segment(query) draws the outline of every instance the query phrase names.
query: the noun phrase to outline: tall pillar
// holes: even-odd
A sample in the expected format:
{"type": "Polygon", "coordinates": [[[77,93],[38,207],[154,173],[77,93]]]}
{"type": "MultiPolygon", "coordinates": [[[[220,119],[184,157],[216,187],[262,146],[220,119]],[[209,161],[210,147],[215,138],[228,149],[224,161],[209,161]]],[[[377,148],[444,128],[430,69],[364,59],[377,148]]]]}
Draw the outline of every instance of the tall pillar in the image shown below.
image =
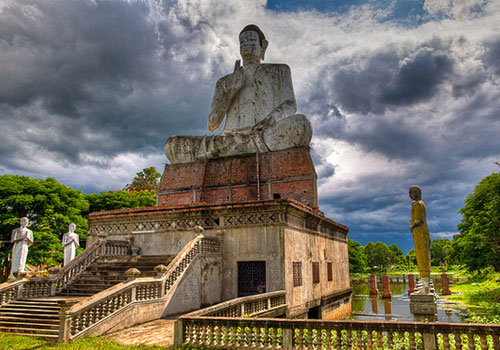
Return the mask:
{"type": "Polygon", "coordinates": [[[377,283],[376,275],[371,274],[369,278],[370,291],[370,295],[374,295],[378,294],[377,283]]]}
{"type": "Polygon", "coordinates": [[[382,298],[392,298],[392,294],[390,290],[390,285],[389,278],[387,275],[383,275],[382,277],[383,287],[382,298]]]}
{"type": "Polygon", "coordinates": [[[415,278],[413,274],[409,274],[408,277],[408,285],[409,283],[408,294],[409,294],[413,293],[415,290],[415,278]]]}

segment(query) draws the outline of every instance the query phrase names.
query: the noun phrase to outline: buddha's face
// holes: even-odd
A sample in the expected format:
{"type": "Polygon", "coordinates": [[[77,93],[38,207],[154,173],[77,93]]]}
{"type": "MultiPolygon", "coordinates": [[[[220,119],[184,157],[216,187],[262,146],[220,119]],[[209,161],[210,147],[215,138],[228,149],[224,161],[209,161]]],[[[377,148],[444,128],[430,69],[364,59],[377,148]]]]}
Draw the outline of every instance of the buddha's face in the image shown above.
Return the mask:
{"type": "Polygon", "coordinates": [[[22,227],[27,227],[29,223],[29,222],[28,218],[24,217],[23,216],[20,220],[20,223],[22,227]]]}
{"type": "Polygon", "coordinates": [[[264,50],[261,46],[258,33],[254,31],[245,31],[239,36],[240,44],[240,54],[244,60],[259,60],[263,58],[264,50]]]}
{"type": "Polygon", "coordinates": [[[410,187],[409,192],[409,197],[413,200],[420,200],[421,194],[418,188],[412,187],[410,187]]]}

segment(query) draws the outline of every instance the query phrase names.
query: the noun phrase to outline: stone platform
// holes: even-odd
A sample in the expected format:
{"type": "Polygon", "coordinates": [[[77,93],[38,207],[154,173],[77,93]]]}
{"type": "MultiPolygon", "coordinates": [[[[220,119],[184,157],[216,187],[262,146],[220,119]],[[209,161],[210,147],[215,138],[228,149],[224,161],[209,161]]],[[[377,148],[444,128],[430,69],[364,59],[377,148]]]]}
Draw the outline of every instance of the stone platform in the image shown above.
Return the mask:
{"type": "Polygon", "coordinates": [[[209,204],[240,203],[251,201],[279,199],[292,199],[302,203],[314,209],[318,209],[317,184],[317,177],[308,147],[303,147],[279,151],[226,157],[188,163],[166,165],[157,193],[157,206],[175,206],[199,203],[209,204]]]}

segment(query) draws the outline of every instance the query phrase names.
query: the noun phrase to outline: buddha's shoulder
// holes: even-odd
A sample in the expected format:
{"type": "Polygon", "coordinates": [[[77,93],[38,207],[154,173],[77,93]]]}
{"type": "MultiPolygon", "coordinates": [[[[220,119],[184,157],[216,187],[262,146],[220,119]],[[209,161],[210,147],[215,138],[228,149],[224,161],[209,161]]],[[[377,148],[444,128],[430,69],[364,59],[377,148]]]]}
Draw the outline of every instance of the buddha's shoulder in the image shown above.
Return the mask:
{"type": "Polygon", "coordinates": [[[261,65],[260,63],[259,69],[267,71],[280,72],[290,72],[290,68],[287,64],[281,63],[262,63],[261,65]]]}

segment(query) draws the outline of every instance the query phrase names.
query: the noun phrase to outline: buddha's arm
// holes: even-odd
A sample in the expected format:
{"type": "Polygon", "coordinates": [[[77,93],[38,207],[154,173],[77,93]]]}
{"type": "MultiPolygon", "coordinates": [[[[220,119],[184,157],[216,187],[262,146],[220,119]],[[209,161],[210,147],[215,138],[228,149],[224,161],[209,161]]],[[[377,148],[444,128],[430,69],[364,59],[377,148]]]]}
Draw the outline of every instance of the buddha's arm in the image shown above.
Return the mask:
{"type": "Polygon", "coordinates": [[[295,114],[297,110],[296,102],[293,87],[290,69],[288,65],[284,64],[280,66],[279,73],[279,79],[281,86],[279,93],[280,99],[280,103],[273,109],[269,115],[277,122],[290,116],[295,114]]]}
{"type": "Polygon", "coordinates": [[[236,60],[234,72],[218,80],[211,106],[207,124],[208,128],[211,132],[215,131],[221,124],[235,96],[243,86],[243,78],[244,80],[243,70],[240,65],[240,61],[236,60]]]}
{"type": "Polygon", "coordinates": [[[410,224],[410,229],[412,232],[414,228],[420,225],[425,222],[424,211],[421,204],[422,203],[416,202],[412,204],[412,216],[410,224]]]}
{"type": "Polygon", "coordinates": [[[292,82],[290,69],[287,65],[283,64],[279,66],[277,81],[279,81],[279,86],[278,99],[280,103],[274,107],[272,111],[260,122],[253,129],[261,129],[267,126],[271,126],[280,121],[296,113],[297,109],[295,97],[292,82]]]}

